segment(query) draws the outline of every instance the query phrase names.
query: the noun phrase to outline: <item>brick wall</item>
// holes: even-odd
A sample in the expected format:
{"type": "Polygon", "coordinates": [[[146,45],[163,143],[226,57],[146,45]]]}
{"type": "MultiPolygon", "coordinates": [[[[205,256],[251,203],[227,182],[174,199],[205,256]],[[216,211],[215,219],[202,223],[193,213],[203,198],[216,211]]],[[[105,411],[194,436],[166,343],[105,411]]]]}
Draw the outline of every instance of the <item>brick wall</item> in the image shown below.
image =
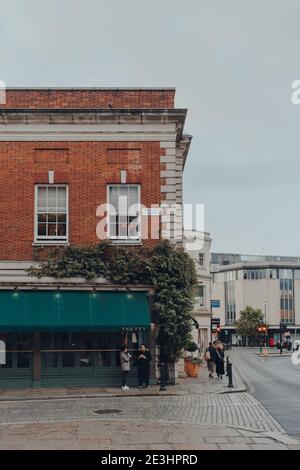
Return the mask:
{"type": "Polygon", "coordinates": [[[111,183],[120,183],[120,170],[127,170],[127,183],[141,183],[141,203],[148,207],[152,204],[160,204],[161,200],[160,187],[161,183],[160,172],[166,166],[160,163],[160,155],[165,154],[158,142],[0,142],[0,260],[31,260],[33,255],[34,227],[34,185],[38,183],[48,183],[48,170],[55,170],[55,183],[65,183],[69,185],[69,241],[73,245],[95,243],[99,242],[96,236],[96,226],[100,219],[96,217],[96,208],[101,204],[106,202],[106,184],[111,183]],[[130,148],[134,150],[132,162],[125,159],[130,148]]]}
{"type": "Polygon", "coordinates": [[[33,109],[37,109],[96,108],[102,108],[129,109],[138,108],[142,109],[153,108],[159,109],[168,108],[174,108],[174,104],[175,90],[171,89],[139,90],[113,89],[114,90],[97,89],[68,90],[48,89],[41,90],[35,89],[8,89],[6,92],[6,105],[0,105],[0,110],[10,108],[33,109]]]}

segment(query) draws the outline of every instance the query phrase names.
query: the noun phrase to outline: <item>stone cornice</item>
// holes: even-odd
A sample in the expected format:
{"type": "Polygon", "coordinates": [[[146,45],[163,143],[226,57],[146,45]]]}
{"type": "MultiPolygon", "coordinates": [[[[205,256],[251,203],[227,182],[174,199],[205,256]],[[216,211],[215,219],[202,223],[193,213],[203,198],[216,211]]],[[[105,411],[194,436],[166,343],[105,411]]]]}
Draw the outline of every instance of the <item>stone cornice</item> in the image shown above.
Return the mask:
{"type": "MultiPolygon", "coordinates": [[[[14,140],[14,135],[18,138],[18,126],[22,127],[21,137],[30,130],[30,126],[39,126],[39,134],[55,131],[55,126],[70,126],[70,132],[78,133],[80,126],[83,131],[89,126],[123,126],[128,126],[126,132],[130,133],[131,126],[137,126],[143,133],[143,125],[147,133],[147,126],[162,126],[162,132],[164,126],[173,124],[177,142],[181,141],[184,148],[184,153],[186,157],[191,137],[182,135],[187,111],[186,109],[128,109],[59,109],[2,109],[0,112],[0,133],[3,137],[0,140],[14,140]],[[13,131],[10,131],[10,126],[13,126],[13,131]]],[[[30,141],[30,133],[26,139],[30,141]]]]}

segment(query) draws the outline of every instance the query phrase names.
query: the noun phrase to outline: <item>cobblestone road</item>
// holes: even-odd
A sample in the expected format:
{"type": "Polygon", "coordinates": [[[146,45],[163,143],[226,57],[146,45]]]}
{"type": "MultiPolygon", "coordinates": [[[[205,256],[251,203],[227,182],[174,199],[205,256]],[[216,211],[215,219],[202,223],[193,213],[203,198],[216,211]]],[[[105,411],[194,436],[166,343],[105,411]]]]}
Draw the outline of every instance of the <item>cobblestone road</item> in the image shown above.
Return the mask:
{"type": "Polygon", "coordinates": [[[14,401],[0,402],[0,424],[54,422],[80,420],[103,420],[107,419],[126,420],[145,420],[175,422],[184,424],[233,426],[237,428],[245,428],[262,431],[284,432],[284,430],[251,394],[245,393],[234,394],[218,395],[209,394],[174,397],[143,397],[68,399],[29,401],[14,401]],[[119,413],[96,414],[99,411],[120,410],[119,413]]]}

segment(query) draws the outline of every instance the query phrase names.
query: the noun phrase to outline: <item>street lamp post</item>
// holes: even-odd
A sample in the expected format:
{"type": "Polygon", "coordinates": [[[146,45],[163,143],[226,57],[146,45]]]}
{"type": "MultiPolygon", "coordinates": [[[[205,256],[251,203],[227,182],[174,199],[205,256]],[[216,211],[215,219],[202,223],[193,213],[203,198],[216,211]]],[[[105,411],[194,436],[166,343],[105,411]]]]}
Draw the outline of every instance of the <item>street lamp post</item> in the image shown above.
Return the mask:
{"type": "MultiPolygon", "coordinates": [[[[267,325],[267,303],[265,300],[264,305],[264,323],[266,327],[267,325]]],[[[267,345],[267,338],[266,329],[265,331],[265,337],[264,335],[265,341],[265,348],[267,345]]]]}

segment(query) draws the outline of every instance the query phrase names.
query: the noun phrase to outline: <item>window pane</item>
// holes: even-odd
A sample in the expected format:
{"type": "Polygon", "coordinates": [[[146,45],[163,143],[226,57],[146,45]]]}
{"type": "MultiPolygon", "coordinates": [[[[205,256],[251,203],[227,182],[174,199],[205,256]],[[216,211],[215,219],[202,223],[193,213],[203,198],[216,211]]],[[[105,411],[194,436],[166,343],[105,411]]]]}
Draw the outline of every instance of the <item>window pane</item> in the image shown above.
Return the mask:
{"type": "Polygon", "coordinates": [[[38,226],[38,235],[41,236],[46,236],[47,232],[46,234],[46,226],[47,228],[46,224],[39,223],[38,226]]]}
{"type": "Polygon", "coordinates": [[[116,237],[117,235],[117,225],[115,223],[111,223],[110,225],[109,232],[111,237],[116,237]]]}
{"type": "Polygon", "coordinates": [[[129,195],[128,193],[129,201],[129,207],[134,204],[137,204],[139,202],[138,199],[138,187],[130,186],[129,189],[129,195]]]}
{"type": "Polygon", "coordinates": [[[127,195],[125,196],[119,196],[118,211],[121,214],[127,214],[128,210],[128,200],[127,195]]]}
{"type": "Polygon", "coordinates": [[[48,187],[47,208],[48,212],[53,211],[53,212],[56,211],[57,206],[56,201],[56,187],[48,187]]]}
{"type": "Polygon", "coordinates": [[[57,205],[58,211],[63,212],[61,211],[66,211],[66,188],[62,187],[58,187],[57,190],[57,205]]]}
{"type": "Polygon", "coordinates": [[[110,186],[109,191],[109,203],[114,206],[117,211],[118,205],[118,187],[116,186],[110,186]]]}
{"type": "Polygon", "coordinates": [[[66,214],[58,214],[57,217],[58,222],[61,223],[66,223],[66,214]]]}
{"type": "Polygon", "coordinates": [[[80,352],[80,357],[79,361],[80,367],[92,367],[92,353],[87,351],[85,352],[80,352]]]}
{"type": "Polygon", "coordinates": [[[30,364],[30,354],[32,353],[23,352],[17,354],[17,367],[20,368],[29,368],[30,364]]]}
{"type": "Polygon", "coordinates": [[[57,227],[57,236],[61,237],[65,237],[66,235],[66,224],[58,224],[57,227]]]}
{"type": "Polygon", "coordinates": [[[57,234],[57,228],[56,224],[48,224],[48,236],[51,237],[55,237],[57,234]]]}
{"type": "Polygon", "coordinates": [[[139,234],[139,228],[138,221],[138,217],[134,217],[130,216],[128,218],[129,225],[128,223],[128,235],[131,237],[137,237],[139,234]]]}
{"type": "Polygon", "coordinates": [[[51,223],[55,223],[56,225],[56,218],[57,220],[56,214],[48,214],[48,222],[51,223]]]}
{"type": "Polygon", "coordinates": [[[119,236],[122,237],[127,237],[127,232],[128,228],[127,221],[127,216],[121,215],[119,218],[119,236]]]}
{"type": "Polygon", "coordinates": [[[128,197],[128,186],[123,185],[118,187],[119,191],[119,198],[122,197],[126,198],[127,201],[128,197]]]}
{"type": "Polygon", "coordinates": [[[75,367],[75,352],[65,352],[63,353],[62,354],[62,367],[75,367]]]}
{"type": "Polygon", "coordinates": [[[140,208],[139,203],[139,189],[137,185],[113,185],[109,187],[109,203],[116,208],[116,214],[110,212],[109,224],[110,228],[109,232],[111,237],[116,238],[124,239],[131,238],[138,239],[140,234],[139,217],[140,208]]]}
{"type": "Polygon", "coordinates": [[[47,353],[43,353],[42,356],[42,361],[43,367],[48,368],[57,368],[58,366],[58,354],[60,353],[53,352],[49,352],[47,353]]]}
{"type": "Polygon", "coordinates": [[[47,191],[46,187],[39,187],[38,190],[38,210],[46,210],[46,205],[47,207],[46,200],[46,191],[47,191]]]}
{"type": "Polygon", "coordinates": [[[38,216],[38,220],[39,224],[40,222],[45,223],[47,222],[47,215],[45,214],[39,214],[38,216]]]}

